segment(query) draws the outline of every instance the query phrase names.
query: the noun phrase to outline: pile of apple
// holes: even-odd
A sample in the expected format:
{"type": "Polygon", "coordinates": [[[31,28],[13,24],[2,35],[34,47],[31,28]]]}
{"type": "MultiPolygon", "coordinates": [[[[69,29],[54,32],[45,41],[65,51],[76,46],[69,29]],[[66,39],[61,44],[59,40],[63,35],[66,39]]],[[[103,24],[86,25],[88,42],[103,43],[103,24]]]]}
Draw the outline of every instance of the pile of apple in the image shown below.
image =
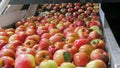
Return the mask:
{"type": "Polygon", "coordinates": [[[109,61],[109,56],[105,49],[105,44],[104,37],[102,31],[102,26],[100,22],[99,13],[99,5],[95,3],[88,3],[84,4],[78,3],[71,4],[73,3],[63,3],[61,4],[47,4],[40,6],[43,8],[40,10],[47,10],[44,15],[35,16],[29,17],[20,21],[19,21],[15,24],[16,28],[10,28],[6,29],[0,28],[0,68],[36,68],[37,65],[38,67],[39,68],[59,68],[57,67],[64,68],[73,68],[77,67],[96,68],[107,68],[107,65],[109,61]]]}

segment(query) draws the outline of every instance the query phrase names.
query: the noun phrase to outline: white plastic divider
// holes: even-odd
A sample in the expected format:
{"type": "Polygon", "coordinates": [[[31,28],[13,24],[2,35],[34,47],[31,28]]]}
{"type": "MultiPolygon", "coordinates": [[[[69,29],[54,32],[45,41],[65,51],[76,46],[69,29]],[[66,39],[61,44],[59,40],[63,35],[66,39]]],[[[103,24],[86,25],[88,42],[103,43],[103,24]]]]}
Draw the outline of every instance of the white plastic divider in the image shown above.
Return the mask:
{"type": "Polygon", "coordinates": [[[3,14],[11,13],[16,11],[20,11],[24,5],[23,4],[19,4],[17,5],[8,5],[6,9],[3,14]]]}
{"type": "Polygon", "coordinates": [[[103,11],[102,10],[101,5],[100,3],[99,10],[100,14],[100,18],[102,23],[104,35],[106,44],[106,49],[109,54],[110,58],[110,68],[120,68],[120,49],[116,40],[113,34],[111,29],[110,28],[108,23],[106,19],[103,11]]]}
{"type": "Polygon", "coordinates": [[[1,15],[7,6],[10,1],[11,0],[2,0],[0,4],[0,15],[1,15]]]}
{"type": "Polygon", "coordinates": [[[24,16],[26,12],[26,10],[21,10],[23,11],[18,11],[11,13],[0,15],[0,27],[5,27],[10,25],[22,19],[24,16]]]}

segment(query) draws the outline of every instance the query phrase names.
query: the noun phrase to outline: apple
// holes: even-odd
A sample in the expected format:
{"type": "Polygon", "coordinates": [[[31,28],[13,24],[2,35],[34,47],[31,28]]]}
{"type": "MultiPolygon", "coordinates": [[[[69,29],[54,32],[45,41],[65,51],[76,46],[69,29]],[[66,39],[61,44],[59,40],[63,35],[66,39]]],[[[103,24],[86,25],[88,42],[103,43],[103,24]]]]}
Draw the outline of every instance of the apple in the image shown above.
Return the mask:
{"type": "Polygon", "coordinates": [[[74,58],[74,63],[77,67],[78,66],[82,67],[87,65],[90,60],[90,58],[88,54],[84,52],[79,52],[75,54],[73,60],[74,58]]]}
{"type": "Polygon", "coordinates": [[[65,28],[67,29],[64,29],[63,33],[66,37],[67,33],[68,33],[72,32],[70,33],[74,32],[74,29],[70,28],[65,28]]]}
{"type": "Polygon", "coordinates": [[[22,54],[30,54],[34,56],[35,56],[36,52],[30,48],[25,47],[21,46],[22,47],[17,48],[15,55],[15,57],[16,57],[22,54]]]}
{"type": "Polygon", "coordinates": [[[32,40],[27,40],[22,44],[26,47],[31,48],[36,44],[36,41],[32,40]]]}
{"type": "Polygon", "coordinates": [[[13,68],[36,68],[35,59],[33,55],[29,54],[22,54],[18,56],[17,56],[15,60],[15,67],[13,68]]]}
{"type": "Polygon", "coordinates": [[[51,36],[51,34],[49,33],[45,33],[41,35],[41,38],[45,38],[49,39],[51,36]]]}
{"type": "Polygon", "coordinates": [[[51,58],[53,58],[53,56],[56,51],[60,49],[60,48],[57,47],[53,45],[50,45],[48,48],[48,50],[51,54],[51,58]]]}
{"type": "Polygon", "coordinates": [[[68,8],[68,12],[73,12],[74,10],[74,8],[68,8]]]}
{"type": "Polygon", "coordinates": [[[61,64],[60,67],[61,68],[76,68],[74,64],[69,62],[65,62],[61,64]]]}
{"type": "Polygon", "coordinates": [[[61,42],[63,40],[61,36],[55,35],[51,36],[49,39],[51,44],[55,44],[57,42],[61,42]]]}
{"type": "Polygon", "coordinates": [[[64,49],[68,51],[68,53],[69,51],[72,57],[73,57],[75,53],[79,52],[78,51],[78,48],[72,45],[75,45],[72,43],[68,43],[64,45],[63,48],[64,49]]]}
{"type": "Polygon", "coordinates": [[[39,44],[35,44],[32,48],[32,50],[36,52],[36,53],[41,50],[39,46],[41,46],[39,44]]]}
{"type": "Polygon", "coordinates": [[[39,65],[39,68],[51,68],[49,67],[54,68],[58,68],[58,66],[56,62],[52,60],[46,60],[42,61],[39,65]]]}
{"type": "Polygon", "coordinates": [[[85,44],[89,44],[89,39],[85,38],[83,39],[78,39],[74,41],[74,46],[78,48],[79,48],[83,45],[85,44]]]}
{"type": "Polygon", "coordinates": [[[60,30],[56,28],[51,28],[53,29],[49,29],[50,36],[51,35],[53,35],[60,32],[60,30]]]}
{"type": "Polygon", "coordinates": [[[97,60],[94,60],[88,63],[85,68],[107,68],[107,65],[101,60],[95,59],[97,60]]]}
{"type": "Polygon", "coordinates": [[[31,35],[35,34],[36,32],[36,30],[31,28],[27,29],[26,30],[26,34],[31,35]]]}
{"type": "Polygon", "coordinates": [[[45,50],[41,50],[37,52],[35,56],[35,61],[37,65],[38,63],[38,65],[44,60],[50,59],[51,55],[49,51],[45,50]]]}
{"type": "Polygon", "coordinates": [[[104,51],[105,47],[105,42],[103,40],[99,39],[95,39],[90,42],[91,46],[93,46],[94,49],[103,49],[104,51]]]}
{"type": "Polygon", "coordinates": [[[14,60],[14,59],[8,56],[4,56],[0,58],[0,67],[3,68],[14,68],[15,61],[14,60]]]}
{"type": "Polygon", "coordinates": [[[22,46],[23,44],[21,41],[17,40],[14,41],[8,44],[8,48],[12,49],[16,51],[16,49],[18,46],[22,46]]]}
{"type": "Polygon", "coordinates": [[[24,24],[23,22],[19,21],[15,24],[15,27],[17,27],[24,24]]]}
{"type": "Polygon", "coordinates": [[[67,13],[67,9],[63,8],[59,10],[61,11],[60,12],[64,14],[65,14],[66,11],[67,13]]]}
{"type": "Polygon", "coordinates": [[[90,30],[94,31],[95,30],[99,30],[101,29],[97,26],[92,26],[91,25],[90,30]]]}
{"type": "Polygon", "coordinates": [[[62,49],[65,43],[66,42],[57,42],[53,45],[56,47],[60,49],[62,49]]]}
{"type": "Polygon", "coordinates": [[[85,27],[81,27],[78,31],[77,33],[79,36],[79,38],[87,38],[89,35],[90,30],[89,29],[85,27]]]}
{"type": "Polygon", "coordinates": [[[1,50],[3,46],[7,44],[7,42],[3,40],[0,40],[0,50],[1,50]]]}
{"type": "Polygon", "coordinates": [[[80,20],[75,20],[74,23],[76,26],[85,26],[85,25],[84,21],[80,20]]]}
{"type": "Polygon", "coordinates": [[[58,50],[54,53],[53,58],[53,60],[58,64],[56,65],[61,65],[62,63],[67,61],[68,62],[72,61],[71,60],[71,55],[70,54],[67,50],[61,49],[59,50],[58,50]],[[58,60],[58,58],[59,58],[59,59],[58,60]]]}
{"type": "Polygon", "coordinates": [[[100,39],[101,37],[100,33],[97,32],[99,31],[93,30],[95,31],[91,31],[89,34],[89,38],[90,37],[93,39],[100,39]]]}
{"type": "Polygon", "coordinates": [[[24,40],[24,37],[19,34],[13,34],[13,35],[9,37],[9,43],[15,41],[16,40],[20,40],[18,41],[24,42],[25,38],[24,40]]]}
{"type": "Polygon", "coordinates": [[[75,43],[73,42],[77,39],[74,37],[66,37],[65,42],[66,43],[75,43]]]}
{"type": "Polygon", "coordinates": [[[15,51],[11,49],[1,49],[0,53],[0,57],[4,56],[8,56],[14,58],[15,58],[15,51]]]}
{"type": "Polygon", "coordinates": [[[79,48],[79,52],[86,52],[89,56],[91,53],[94,49],[90,44],[89,44],[85,44],[79,48]]]}
{"type": "Polygon", "coordinates": [[[39,26],[36,31],[37,31],[37,33],[40,37],[43,33],[47,33],[48,31],[47,27],[45,26],[39,26]]]}
{"type": "Polygon", "coordinates": [[[95,49],[95,51],[94,49],[90,55],[90,59],[93,60],[99,59],[103,61],[107,64],[109,60],[109,56],[108,53],[101,49],[95,49]]]}
{"type": "Polygon", "coordinates": [[[26,26],[22,25],[21,25],[15,29],[15,33],[24,32],[26,31],[26,26]]]}
{"type": "Polygon", "coordinates": [[[50,45],[51,44],[49,39],[44,38],[40,40],[39,43],[39,48],[42,50],[47,50],[50,45]]]}
{"type": "Polygon", "coordinates": [[[0,36],[4,36],[9,37],[9,34],[6,32],[0,32],[0,36]]]}
{"type": "Polygon", "coordinates": [[[9,38],[6,36],[0,36],[0,40],[2,40],[8,43],[9,38]]]}
{"type": "Polygon", "coordinates": [[[76,6],[75,5],[74,10],[79,10],[80,8],[80,6],[76,6]]]}
{"type": "Polygon", "coordinates": [[[89,27],[93,26],[97,26],[100,27],[101,25],[99,21],[93,21],[88,24],[89,27]]]}

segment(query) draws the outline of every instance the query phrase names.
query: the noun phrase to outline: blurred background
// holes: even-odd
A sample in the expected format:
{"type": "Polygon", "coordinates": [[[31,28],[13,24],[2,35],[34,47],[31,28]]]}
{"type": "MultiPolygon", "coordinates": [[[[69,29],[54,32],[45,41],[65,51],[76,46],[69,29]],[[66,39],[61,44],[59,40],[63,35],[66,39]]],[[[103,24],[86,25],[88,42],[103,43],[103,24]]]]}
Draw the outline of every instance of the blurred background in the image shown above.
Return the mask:
{"type": "Polygon", "coordinates": [[[120,3],[116,3],[118,2],[114,3],[102,3],[102,8],[105,13],[106,18],[110,26],[117,41],[120,47],[120,3]]]}

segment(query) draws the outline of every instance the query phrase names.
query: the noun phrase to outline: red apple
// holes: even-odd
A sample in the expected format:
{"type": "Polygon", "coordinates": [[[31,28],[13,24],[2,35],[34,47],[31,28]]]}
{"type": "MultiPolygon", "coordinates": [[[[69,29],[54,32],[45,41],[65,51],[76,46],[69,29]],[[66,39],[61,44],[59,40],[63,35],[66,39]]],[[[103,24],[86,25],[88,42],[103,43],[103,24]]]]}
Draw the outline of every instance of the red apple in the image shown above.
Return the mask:
{"type": "Polygon", "coordinates": [[[107,64],[109,60],[109,58],[108,53],[101,49],[97,49],[93,50],[90,56],[90,59],[93,60],[99,59],[103,61],[107,64]]]}
{"type": "Polygon", "coordinates": [[[13,68],[36,68],[35,59],[31,54],[22,54],[18,56],[17,56],[15,60],[15,67],[13,68]]]}
{"type": "Polygon", "coordinates": [[[32,40],[27,40],[22,44],[26,47],[31,48],[36,44],[36,41],[32,40]]]}
{"type": "Polygon", "coordinates": [[[14,50],[17,50],[15,49],[19,46],[22,46],[23,43],[21,41],[17,40],[14,41],[8,44],[8,48],[10,48],[14,50]]]}
{"type": "Polygon", "coordinates": [[[3,68],[14,68],[15,61],[14,60],[14,59],[8,56],[4,56],[0,58],[0,67],[3,68]]]}
{"type": "Polygon", "coordinates": [[[42,51],[38,51],[35,56],[35,60],[38,65],[44,60],[50,59],[51,55],[49,51],[45,50],[40,50],[42,51]]]}
{"type": "Polygon", "coordinates": [[[32,50],[36,52],[36,53],[41,50],[39,46],[41,46],[39,44],[35,44],[32,48],[32,50]]]}
{"type": "Polygon", "coordinates": [[[49,33],[45,33],[41,35],[41,38],[45,38],[49,39],[51,36],[51,34],[49,33]]]}
{"type": "Polygon", "coordinates": [[[49,39],[44,38],[40,40],[39,44],[39,48],[42,50],[47,50],[50,45],[50,43],[49,39]]]}
{"type": "Polygon", "coordinates": [[[89,38],[90,37],[93,39],[100,39],[101,37],[101,36],[95,29],[93,32],[92,30],[89,34],[89,38]]]}
{"type": "Polygon", "coordinates": [[[43,33],[47,33],[48,31],[48,30],[46,26],[39,26],[37,29],[37,33],[40,37],[43,33]]]}
{"type": "Polygon", "coordinates": [[[69,44],[65,44],[63,47],[63,49],[64,49],[70,52],[71,56],[73,57],[75,53],[79,52],[78,51],[78,48],[73,45],[73,43],[67,43],[69,44]]]}
{"type": "Polygon", "coordinates": [[[6,36],[0,36],[0,40],[2,40],[8,43],[8,39],[10,39],[6,36]]]}
{"type": "Polygon", "coordinates": [[[15,51],[11,49],[2,49],[0,52],[0,57],[4,56],[8,56],[14,58],[15,58],[15,51]]]}
{"type": "Polygon", "coordinates": [[[89,44],[89,40],[85,38],[86,39],[78,39],[74,41],[74,46],[78,48],[85,44],[89,44]]]}
{"type": "Polygon", "coordinates": [[[57,42],[61,42],[63,40],[61,36],[55,35],[51,36],[49,39],[51,44],[55,44],[57,42]]]}
{"type": "Polygon", "coordinates": [[[84,27],[82,27],[78,30],[77,34],[79,35],[79,38],[87,38],[89,36],[89,32],[90,32],[88,28],[84,27]]]}
{"type": "Polygon", "coordinates": [[[76,66],[82,66],[80,67],[85,66],[86,66],[90,60],[89,55],[87,53],[83,52],[78,52],[80,53],[76,53],[74,56],[74,62],[76,66]]]}
{"type": "Polygon", "coordinates": [[[1,50],[3,46],[7,44],[7,42],[3,40],[0,40],[0,50],[1,50]]]}
{"type": "Polygon", "coordinates": [[[24,40],[24,37],[19,34],[15,34],[11,36],[10,35],[9,42],[9,43],[15,41],[16,40],[20,40],[18,41],[24,42],[25,38],[24,40]]]}
{"type": "Polygon", "coordinates": [[[15,55],[16,57],[22,54],[30,54],[34,56],[35,56],[35,51],[30,48],[25,47],[21,47],[19,48],[18,48],[15,55]]]}

